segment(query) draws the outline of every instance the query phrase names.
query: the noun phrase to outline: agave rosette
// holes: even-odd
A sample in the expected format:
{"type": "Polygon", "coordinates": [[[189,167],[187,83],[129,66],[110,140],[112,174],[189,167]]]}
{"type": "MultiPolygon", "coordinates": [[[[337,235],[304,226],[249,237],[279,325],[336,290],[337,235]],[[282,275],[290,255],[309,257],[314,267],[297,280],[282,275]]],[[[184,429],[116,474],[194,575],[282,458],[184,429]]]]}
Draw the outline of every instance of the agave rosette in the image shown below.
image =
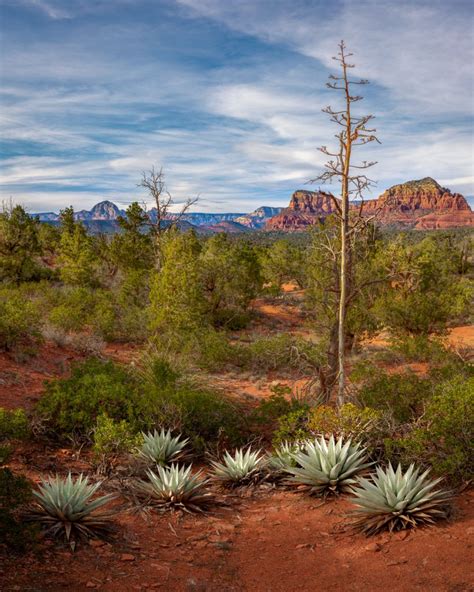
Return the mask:
{"type": "Polygon", "coordinates": [[[192,474],[192,465],[183,468],[173,464],[169,467],[162,467],[158,465],[156,473],[151,470],[147,471],[148,481],[138,481],[137,488],[140,493],[146,495],[149,501],[162,509],[170,509],[174,508],[189,511],[203,511],[212,501],[212,495],[206,488],[208,480],[202,478],[202,471],[192,474]]]}
{"type": "Polygon", "coordinates": [[[74,480],[70,472],[66,478],[55,476],[42,481],[33,493],[36,499],[36,503],[27,516],[28,520],[38,522],[47,529],[47,533],[55,536],[64,535],[71,548],[75,549],[76,541],[81,538],[104,537],[110,534],[111,526],[110,519],[116,512],[96,513],[96,511],[115,497],[112,493],[92,499],[100,487],[101,483],[90,484],[88,477],[81,474],[74,480]]]}
{"type": "Polygon", "coordinates": [[[182,457],[184,453],[184,449],[190,439],[181,439],[181,435],[173,437],[170,430],[166,431],[162,428],[160,432],[156,430],[148,433],[142,433],[143,442],[138,451],[138,455],[147,462],[163,466],[176,461],[182,457]]]}
{"type": "Polygon", "coordinates": [[[390,463],[386,469],[377,466],[376,472],[367,479],[360,479],[357,486],[353,488],[354,500],[356,507],[355,513],[360,515],[354,524],[368,535],[375,534],[384,529],[391,531],[401,530],[425,524],[433,524],[437,519],[447,518],[452,492],[442,489],[435,489],[442,479],[432,479],[428,477],[429,469],[420,474],[420,469],[411,464],[404,473],[400,464],[395,471],[390,463]]]}
{"type": "Polygon", "coordinates": [[[272,450],[267,456],[267,464],[270,471],[278,474],[284,472],[287,467],[294,467],[298,464],[295,459],[295,454],[302,451],[305,447],[300,443],[292,443],[285,440],[272,450]]]}
{"type": "Polygon", "coordinates": [[[212,462],[213,474],[213,479],[229,486],[234,486],[248,484],[252,482],[256,482],[261,476],[263,471],[267,464],[267,460],[260,450],[254,451],[250,448],[246,449],[240,448],[235,451],[233,455],[226,451],[221,462],[215,461],[212,462]]]}
{"type": "Polygon", "coordinates": [[[350,439],[344,443],[342,436],[336,441],[332,435],[328,441],[322,436],[312,441],[304,442],[304,449],[293,454],[293,458],[297,466],[288,466],[284,470],[291,475],[287,482],[296,485],[303,486],[310,494],[323,495],[342,493],[350,491],[350,487],[356,483],[355,476],[370,467],[373,463],[367,461],[366,449],[357,443],[353,445],[350,439]]]}

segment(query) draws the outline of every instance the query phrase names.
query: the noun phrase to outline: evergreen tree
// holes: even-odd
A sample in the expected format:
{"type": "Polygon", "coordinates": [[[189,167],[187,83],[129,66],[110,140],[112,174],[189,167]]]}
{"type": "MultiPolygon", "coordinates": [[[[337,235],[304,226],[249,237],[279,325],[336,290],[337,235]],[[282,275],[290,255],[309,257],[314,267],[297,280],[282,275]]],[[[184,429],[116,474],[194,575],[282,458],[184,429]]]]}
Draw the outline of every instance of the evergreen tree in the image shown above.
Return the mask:
{"type": "Polygon", "coordinates": [[[249,246],[240,242],[230,241],[226,234],[218,234],[208,240],[205,245],[200,258],[203,287],[211,317],[216,324],[225,323],[235,315],[245,311],[251,301],[257,294],[261,286],[260,266],[255,251],[249,246]]]}
{"type": "Polygon", "coordinates": [[[160,271],[153,274],[151,282],[150,301],[150,325],[152,330],[157,332],[168,331],[176,333],[187,333],[194,332],[207,323],[205,314],[206,308],[206,302],[203,294],[202,279],[199,259],[200,245],[195,234],[191,232],[184,234],[173,231],[166,234],[162,244],[163,263],[160,271]]]}
{"type": "Polygon", "coordinates": [[[113,237],[110,247],[112,257],[116,263],[117,267],[125,271],[136,270],[149,270],[153,267],[154,259],[153,246],[152,239],[146,225],[148,219],[148,215],[138,203],[134,202],[127,208],[126,217],[119,217],[118,221],[121,231],[113,237]]]}
{"type": "Polygon", "coordinates": [[[60,277],[63,282],[67,284],[81,286],[93,285],[97,283],[95,275],[95,268],[96,262],[91,237],[87,235],[86,229],[81,222],[75,221],[73,208],[70,207],[60,212],[61,228],[61,235],[59,245],[58,260],[60,277]]]}
{"type": "Polygon", "coordinates": [[[39,231],[40,223],[38,219],[27,214],[21,205],[5,206],[0,214],[0,280],[6,280],[18,283],[35,279],[41,276],[41,270],[37,260],[42,251],[39,239],[39,231]]]}

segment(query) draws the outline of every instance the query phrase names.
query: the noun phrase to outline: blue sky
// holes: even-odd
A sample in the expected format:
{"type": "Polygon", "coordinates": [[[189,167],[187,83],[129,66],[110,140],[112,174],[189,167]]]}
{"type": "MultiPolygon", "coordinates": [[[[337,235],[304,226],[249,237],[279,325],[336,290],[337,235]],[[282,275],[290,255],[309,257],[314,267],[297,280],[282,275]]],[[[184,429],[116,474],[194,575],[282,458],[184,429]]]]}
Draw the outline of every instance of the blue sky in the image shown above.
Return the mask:
{"type": "Polygon", "coordinates": [[[361,112],[374,112],[382,145],[363,149],[359,157],[378,161],[371,174],[379,184],[369,197],[374,197],[393,183],[428,176],[465,195],[474,195],[473,146],[473,4],[471,0],[89,0],[0,0],[2,38],[0,49],[1,198],[24,204],[31,212],[55,210],[70,204],[81,210],[105,198],[122,205],[146,196],[136,187],[143,169],[163,165],[171,192],[177,201],[200,195],[199,211],[249,211],[261,205],[287,205],[290,194],[320,172],[324,159],[316,147],[331,143],[335,131],[320,109],[329,104],[337,105],[338,96],[324,87],[338,42],[342,37],[355,55],[356,73],[371,80],[365,100],[357,105],[361,112]]]}

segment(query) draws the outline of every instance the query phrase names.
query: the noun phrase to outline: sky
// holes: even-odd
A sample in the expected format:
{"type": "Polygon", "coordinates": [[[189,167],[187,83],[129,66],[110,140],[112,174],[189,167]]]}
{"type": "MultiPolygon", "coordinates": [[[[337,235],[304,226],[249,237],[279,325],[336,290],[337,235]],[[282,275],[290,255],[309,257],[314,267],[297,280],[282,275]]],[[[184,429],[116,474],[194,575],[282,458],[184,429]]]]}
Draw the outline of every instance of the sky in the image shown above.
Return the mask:
{"type": "Polygon", "coordinates": [[[474,195],[474,25],[472,0],[193,0],[0,0],[0,198],[23,204],[30,212],[55,211],[69,204],[80,210],[107,198],[123,207],[135,200],[146,201],[146,195],[137,187],[143,170],[163,166],[169,190],[178,204],[189,197],[200,197],[194,211],[247,212],[261,206],[287,206],[291,193],[300,188],[330,190],[337,194],[337,186],[311,185],[307,182],[321,173],[325,158],[317,149],[320,145],[335,146],[335,129],[321,109],[327,105],[339,106],[340,95],[324,86],[336,63],[331,59],[341,38],[354,54],[354,75],[370,79],[356,112],[374,114],[380,144],[361,148],[355,158],[378,161],[371,174],[378,184],[365,198],[374,198],[390,185],[429,175],[453,191],[474,195]]]}

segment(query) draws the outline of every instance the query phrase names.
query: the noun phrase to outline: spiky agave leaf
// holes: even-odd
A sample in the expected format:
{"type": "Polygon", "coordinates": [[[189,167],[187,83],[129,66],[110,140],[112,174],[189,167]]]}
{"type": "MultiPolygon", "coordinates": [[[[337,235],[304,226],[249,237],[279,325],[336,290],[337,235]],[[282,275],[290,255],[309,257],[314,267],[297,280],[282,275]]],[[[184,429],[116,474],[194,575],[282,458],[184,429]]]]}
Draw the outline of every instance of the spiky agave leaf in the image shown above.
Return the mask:
{"type": "Polygon", "coordinates": [[[276,447],[271,452],[267,454],[267,465],[271,472],[278,474],[284,472],[287,467],[295,467],[297,464],[295,458],[295,454],[302,451],[304,449],[304,445],[300,443],[293,443],[285,441],[281,443],[276,447]]]}
{"type": "Polygon", "coordinates": [[[243,485],[258,480],[267,462],[266,458],[262,455],[260,450],[252,451],[250,447],[246,451],[242,448],[235,450],[234,456],[226,450],[222,462],[212,461],[213,474],[213,478],[218,481],[229,486],[243,485]]]}
{"type": "Polygon", "coordinates": [[[192,465],[183,468],[173,464],[169,467],[165,467],[157,466],[157,474],[150,470],[147,473],[148,481],[138,481],[137,488],[139,492],[147,496],[150,501],[162,509],[177,508],[189,511],[204,511],[211,502],[212,498],[211,493],[206,490],[208,480],[202,479],[202,471],[192,474],[192,465]]]}
{"type": "Polygon", "coordinates": [[[442,489],[435,489],[442,479],[428,479],[429,469],[420,475],[420,469],[413,464],[404,473],[400,464],[395,470],[390,463],[386,470],[377,466],[376,472],[367,479],[360,479],[353,491],[357,508],[354,512],[360,515],[354,524],[369,536],[385,529],[393,531],[415,527],[421,524],[433,524],[437,519],[446,518],[452,493],[442,489]]]}
{"type": "Polygon", "coordinates": [[[139,456],[149,462],[162,466],[178,460],[183,455],[183,451],[189,439],[181,440],[181,435],[173,437],[170,430],[166,431],[162,428],[160,432],[156,430],[148,433],[142,433],[143,438],[143,442],[138,451],[139,456]]]}
{"type": "Polygon", "coordinates": [[[101,483],[90,484],[88,477],[81,474],[75,480],[70,472],[66,478],[57,476],[43,480],[33,493],[36,499],[36,504],[26,516],[29,521],[37,521],[47,528],[47,532],[55,536],[63,534],[73,550],[78,538],[103,537],[110,533],[111,527],[110,519],[116,512],[110,512],[97,514],[94,512],[116,496],[110,494],[91,499],[100,487],[101,483]]]}
{"type": "Polygon", "coordinates": [[[328,441],[322,436],[312,441],[306,441],[302,450],[293,455],[295,461],[298,466],[285,468],[286,472],[292,475],[288,481],[293,484],[305,486],[310,494],[327,495],[345,492],[349,491],[351,485],[355,484],[354,476],[374,464],[367,461],[366,449],[361,447],[358,443],[353,445],[350,439],[345,444],[341,436],[336,442],[332,435],[328,441]]]}

